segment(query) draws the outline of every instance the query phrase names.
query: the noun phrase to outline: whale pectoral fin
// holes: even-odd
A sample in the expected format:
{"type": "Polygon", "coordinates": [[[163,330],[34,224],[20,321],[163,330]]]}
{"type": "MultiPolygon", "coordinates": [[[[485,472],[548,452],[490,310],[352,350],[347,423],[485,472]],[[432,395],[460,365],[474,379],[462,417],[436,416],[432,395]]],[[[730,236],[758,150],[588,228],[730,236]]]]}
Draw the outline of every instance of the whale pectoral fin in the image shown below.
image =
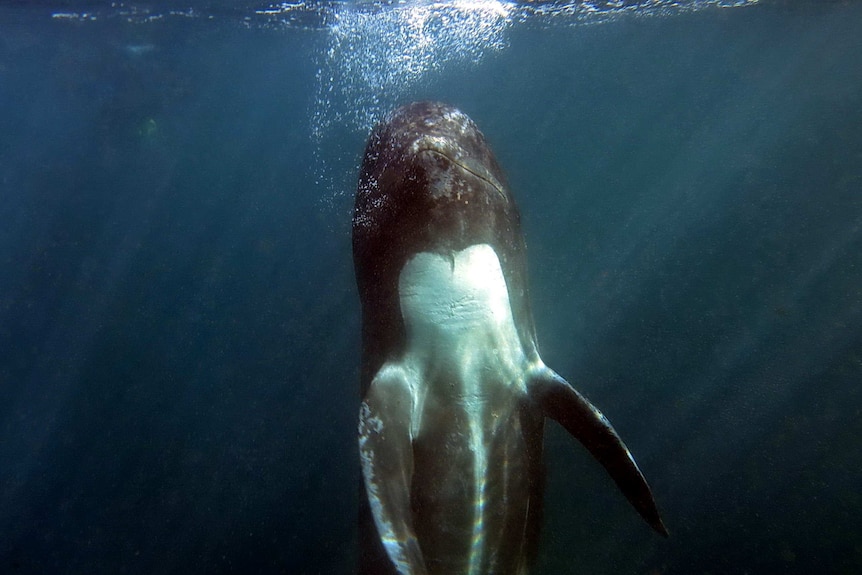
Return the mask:
{"type": "Polygon", "coordinates": [[[401,575],[425,575],[426,569],[420,548],[413,528],[410,495],[413,466],[412,442],[410,433],[413,408],[413,399],[406,374],[401,368],[387,365],[380,370],[372,381],[360,410],[359,431],[359,443],[363,478],[368,501],[381,542],[396,571],[401,575]]]}
{"type": "Polygon", "coordinates": [[[629,501],[648,524],[656,531],[667,538],[668,534],[662,521],[649,486],[629,451],[605,416],[563,378],[548,367],[529,377],[528,392],[532,400],[537,403],[546,415],[555,420],[584,445],[588,450],[604,467],[629,501]]]}

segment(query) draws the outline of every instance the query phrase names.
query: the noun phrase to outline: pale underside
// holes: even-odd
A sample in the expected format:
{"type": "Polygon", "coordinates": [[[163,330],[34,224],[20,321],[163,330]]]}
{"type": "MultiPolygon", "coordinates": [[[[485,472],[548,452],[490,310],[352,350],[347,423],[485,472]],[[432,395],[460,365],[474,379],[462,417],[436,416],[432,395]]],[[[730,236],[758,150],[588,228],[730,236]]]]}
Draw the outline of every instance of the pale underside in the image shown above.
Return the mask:
{"type": "Polygon", "coordinates": [[[528,373],[544,367],[540,361],[531,363],[524,352],[514,323],[508,291],[498,256],[488,244],[478,244],[448,255],[418,253],[405,264],[399,279],[400,304],[407,334],[406,354],[385,363],[375,377],[361,407],[359,437],[364,480],[375,523],[386,551],[400,574],[438,573],[474,575],[490,573],[520,573],[524,571],[522,546],[529,502],[527,451],[521,421],[528,373]]]}

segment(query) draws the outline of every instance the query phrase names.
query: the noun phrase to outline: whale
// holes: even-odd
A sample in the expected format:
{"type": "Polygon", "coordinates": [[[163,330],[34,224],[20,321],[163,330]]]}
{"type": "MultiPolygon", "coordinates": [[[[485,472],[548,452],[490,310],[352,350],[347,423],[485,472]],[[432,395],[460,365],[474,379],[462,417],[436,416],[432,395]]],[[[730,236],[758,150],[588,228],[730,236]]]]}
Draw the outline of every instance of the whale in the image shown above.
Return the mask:
{"type": "Polygon", "coordinates": [[[358,574],[365,575],[439,575],[527,574],[535,562],[542,519],[544,421],[554,419],[592,454],[647,524],[666,538],[667,532],[648,484],[633,457],[606,417],[569,383],[541,360],[528,294],[525,242],[518,209],[500,166],[476,124],[455,106],[423,100],[395,109],[371,130],[361,164],[352,220],[354,270],[361,304],[361,356],[358,442],[361,471],[358,574]]]}

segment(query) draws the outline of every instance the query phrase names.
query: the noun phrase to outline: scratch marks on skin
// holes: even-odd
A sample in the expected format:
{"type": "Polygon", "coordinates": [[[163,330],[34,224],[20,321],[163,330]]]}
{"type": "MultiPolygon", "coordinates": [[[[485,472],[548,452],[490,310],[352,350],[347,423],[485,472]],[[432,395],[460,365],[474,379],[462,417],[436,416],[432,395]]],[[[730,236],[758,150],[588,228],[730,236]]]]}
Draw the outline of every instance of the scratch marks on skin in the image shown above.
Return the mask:
{"type": "Polygon", "coordinates": [[[374,445],[384,430],[383,421],[372,412],[367,402],[363,401],[360,408],[360,415],[358,428],[360,456],[366,490],[372,513],[383,545],[388,555],[395,565],[399,575],[412,575],[406,550],[406,542],[397,536],[394,526],[384,511],[382,500],[381,487],[375,472],[375,462],[374,445]]]}
{"type": "Polygon", "coordinates": [[[360,410],[360,421],[359,426],[360,440],[366,440],[368,436],[371,432],[379,434],[383,429],[383,423],[380,418],[372,414],[371,410],[367,403],[363,401],[360,410]]]}
{"type": "MultiPolygon", "coordinates": [[[[432,154],[445,159],[454,167],[456,167],[470,174],[489,185],[498,194],[508,203],[508,199],[501,186],[490,174],[484,175],[479,173],[477,169],[473,169],[457,159],[462,154],[454,153],[451,151],[443,151],[437,148],[420,148],[417,153],[425,153],[432,154]]],[[[442,182],[431,188],[437,190],[445,190],[450,196],[454,190],[459,200],[462,193],[466,193],[467,189],[462,192],[460,189],[465,187],[462,181],[461,186],[455,186],[452,181],[458,182],[448,171],[442,171],[438,177],[442,182]]],[[[418,146],[419,142],[413,145],[418,146]]]]}

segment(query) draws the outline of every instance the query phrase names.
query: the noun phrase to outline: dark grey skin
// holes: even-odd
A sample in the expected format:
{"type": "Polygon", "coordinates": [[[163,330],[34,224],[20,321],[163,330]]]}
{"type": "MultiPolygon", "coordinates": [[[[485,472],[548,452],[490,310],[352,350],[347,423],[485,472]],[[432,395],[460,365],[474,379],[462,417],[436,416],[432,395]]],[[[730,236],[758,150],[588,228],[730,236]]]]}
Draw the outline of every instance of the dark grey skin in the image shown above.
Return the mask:
{"type": "MultiPolygon", "coordinates": [[[[526,574],[535,555],[542,514],[542,440],[545,417],[553,418],[581,442],[603,466],[641,516],[659,533],[667,535],[648,485],[629,452],[606,418],[570,385],[540,360],[527,291],[525,248],[518,209],[495,158],[475,124],[455,108],[434,102],[417,102],[398,109],[372,131],[363,160],[355,202],[353,240],[355,271],[362,307],[362,347],[360,438],[364,483],[360,504],[360,575],[481,574],[526,574]],[[502,271],[513,330],[507,339],[504,329],[479,322],[468,330],[472,343],[463,353],[481,370],[452,364],[451,333],[458,330],[445,324],[435,332],[437,317],[423,311],[421,298],[399,293],[400,285],[425,286],[408,270],[442,258],[451,263],[452,279],[438,263],[431,287],[468,280],[468,289],[483,293],[482,275],[455,269],[469,259],[462,254],[478,254],[502,271]],[[498,353],[518,359],[507,362],[497,360],[498,353]]],[[[488,274],[489,292],[494,292],[493,274],[488,274]]]]}

